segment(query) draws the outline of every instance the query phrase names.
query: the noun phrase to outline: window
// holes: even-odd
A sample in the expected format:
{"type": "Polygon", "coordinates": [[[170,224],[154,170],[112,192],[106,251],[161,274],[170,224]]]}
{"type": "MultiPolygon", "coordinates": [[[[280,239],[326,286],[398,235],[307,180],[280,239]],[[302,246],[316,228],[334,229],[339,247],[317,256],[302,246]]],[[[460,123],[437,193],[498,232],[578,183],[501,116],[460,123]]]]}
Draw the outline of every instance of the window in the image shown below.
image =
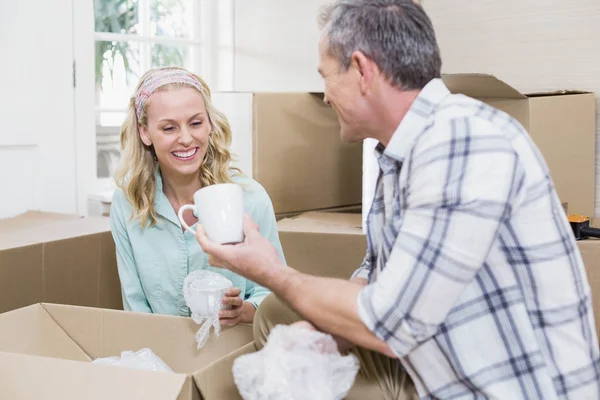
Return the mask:
{"type": "Polygon", "coordinates": [[[168,66],[180,66],[199,74],[207,81],[213,91],[231,89],[233,77],[233,0],[94,0],[95,44],[95,60],[97,167],[97,177],[112,180],[119,158],[119,136],[120,126],[124,119],[129,100],[141,75],[150,68],[168,66]]]}

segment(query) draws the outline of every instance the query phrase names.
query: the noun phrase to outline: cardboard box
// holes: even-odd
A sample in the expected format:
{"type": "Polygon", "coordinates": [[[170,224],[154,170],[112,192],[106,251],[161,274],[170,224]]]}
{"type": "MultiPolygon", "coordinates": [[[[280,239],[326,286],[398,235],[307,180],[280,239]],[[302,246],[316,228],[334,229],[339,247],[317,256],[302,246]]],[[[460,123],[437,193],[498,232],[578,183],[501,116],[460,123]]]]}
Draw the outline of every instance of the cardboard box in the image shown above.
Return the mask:
{"type": "Polygon", "coordinates": [[[600,338],[600,239],[588,239],[578,241],[578,245],[586,267],[587,276],[592,292],[592,299],[595,318],[596,328],[599,338],[600,338]]]}
{"type": "Polygon", "coordinates": [[[361,226],[361,214],[355,213],[340,213],[308,212],[294,218],[284,219],[278,222],[279,236],[288,265],[302,272],[322,276],[349,279],[351,275],[360,265],[366,255],[366,239],[361,226]]]}
{"type": "Polygon", "coordinates": [[[176,399],[224,399],[223,393],[237,393],[232,377],[221,375],[226,369],[223,364],[217,364],[216,374],[212,369],[212,365],[224,357],[253,342],[252,326],[243,324],[230,328],[224,327],[219,338],[211,334],[205,347],[197,351],[195,336],[199,326],[189,318],[176,317],[91,308],[49,304],[37,304],[0,315],[0,352],[24,355],[20,357],[0,353],[0,381],[16,394],[15,398],[32,398],[25,396],[41,390],[26,386],[30,381],[39,386],[38,373],[47,381],[57,382],[47,387],[42,385],[44,395],[38,398],[54,398],[67,400],[85,398],[111,399],[118,398],[176,399]],[[119,367],[90,364],[92,359],[120,355],[122,351],[131,350],[136,351],[142,348],[149,348],[165,362],[175,373],[151,372],[119,367]],[[91,397],[76,396],[86,388],[89,382],[97,392],[91,397]],[[4,376],[2,370],[12,368],[11,381],[3,382],[4,376]]]}
{"type": "MultiPolygon", "coordinates": [[[[280,237],[288,265],[302,272],[314,275],[348,279],[351,275],[361,264],[366,253],[366,237],[362,231],[361,214],[323,213],[304,213],[296,218],[282,220],[278,222],[280,237]]],[[[597,332],[600,337],[600,239],[588,239],[577,242],[585,264],[587,275],[592,291],[592,298],[597,332]]],[[[597,219],[594,226],[600,226],[597,219]]]]}
{"type": "Polygon", "coordinates": [[[213,104],[227,116],[232,128],[232,150],[238,157],[238,166],[247,174],[262,184],[270,195],[276,214],[289,213],[361,204],[362,148],[360,144],[343,144],[340,138],[340,128],[337,115],[331,107],[324,104],[322,94],[300,93],[223,93],[213,93],[213,104]]]}
{"type": "Polygon", "coordinates": [[[0,352],[0,394],[3,399],[18,400],[44,399],[49,400],[73,400],[77,399],[98,400],[162,399],[167,400],[185,400],[182,390],[186,382],[186,376],[181,374],[171,374],[105,366],[66,360],[0,352]]]}
{"type": "Polygon", "coordinates": [[[116,262],[115,247],[107,218],[82,218],[70,215],[34,212],[29,212],[13,218],[0,220],[0,312],[6,311],[41,302],[47,302],[118,309],[122,309],[122,299],[116,262]]]}
{"type": "Polygon", "coordinates": [[[506,83],[491,75],[481,74],[446,74],[441,78],[452,93],[461,93],[480,100],[509,114],[517,120],[525,127],[540,150],[549,168],[561,201],[568,204],[570,212],[594,217],[595,181],[595,125],[596,121],[595,94],[590,92],[570,90],[542,93],[523,94],[506,83]]]}
{"type": "MultiPolygon", "coordinates": [[[[443,74],[442,79],[451,92],[464,94],[480,100],[509,114],[523,125],[541,152],[550,170],[558,195],[563,203],[568,203],[570,212],[594,217],[595,181],[595,94],[581,91],[568,90],[555,92],[524,94],[493,76],[485,74],[443,74]]],[[[373,151],[378,141],[369,139],[364,141],[363,168],[363,226],[372,202],[379,168],[373,151]]]]}

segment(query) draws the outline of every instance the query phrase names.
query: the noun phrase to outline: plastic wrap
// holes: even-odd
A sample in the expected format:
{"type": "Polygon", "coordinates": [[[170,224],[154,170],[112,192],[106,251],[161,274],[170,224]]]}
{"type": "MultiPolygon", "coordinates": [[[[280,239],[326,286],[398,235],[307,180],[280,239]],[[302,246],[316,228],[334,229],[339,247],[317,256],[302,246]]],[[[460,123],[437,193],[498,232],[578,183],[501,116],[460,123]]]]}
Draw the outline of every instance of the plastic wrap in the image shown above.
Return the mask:
{"type": "Polygon", "coordinates": [[[222,299],[227,290],[233,286],[231,281],[220,274],[211,271],[201,270],[197,270],[190,273],[184,280],[183,292],[186,303],[191,311],[191,317],[196,323],[201,325],[196,335],[197,345],[198,350],[205,345],[210,333],[211,325],[214,329],[215,335],[219,336],[220,332],[219,311],[223,308],[222,299]]]}
{"type": "Polygon", "coordinates": [[[99,358],[94,360],[93,363],[97,364],[119,366],[145,370],[149,370],[165,372],[173,372],[171,368],[154,353],[148,348],[144,348],[136,352],[130,351],[124,351],[121,353],[121,357],[113,357],[99,358]]]}
{"type": "Polygon", "coordinates": [[[359,362],[355,355],[342,356],[337,349],[337,344],[331,336],[320,332],[297,327],[278,325],[272,330],[267,343],[261,351],[241,356],[234,361],[233,372],[235,382],[242,397],[246,400],[335,400],[344,398],[352,386],[359,368],[359,362]]]}

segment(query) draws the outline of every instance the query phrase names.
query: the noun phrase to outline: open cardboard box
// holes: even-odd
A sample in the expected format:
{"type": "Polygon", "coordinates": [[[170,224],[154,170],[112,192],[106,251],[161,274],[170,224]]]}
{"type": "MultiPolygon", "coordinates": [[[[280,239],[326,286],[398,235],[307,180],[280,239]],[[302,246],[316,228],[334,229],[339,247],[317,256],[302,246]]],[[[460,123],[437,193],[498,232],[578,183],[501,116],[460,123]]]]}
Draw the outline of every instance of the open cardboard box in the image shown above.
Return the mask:
{"type": "Polygon", "coordinates": [[[0,386],[3,394],[10,393],[11,399],[44,398],[67,400],[85,398],[96,399],[172,399],[183,400],[239,398],[230,367],[235,357],[229,357],[223,365],[219,360],[236,351],[253,352],[252,325],[241,324],[231,328],[224,327],[218,338],[212,332],[206,345],[198,351],[195,336],[199,326],[189,318],[134,313],[121,311],[41,303],[0,314],[0,386]],[[92,364],[92,359],[119,355],[126,350],[136,351],[148,347],[176,373],[144,371],[127,368],[92,364]]]}
{"type": "Polygon", "coordinates": [[[563,203],[568,203],[569,209],[578,214],[584,214],[590,217],[594,216],[595,186],[596,98],[595,93],[581,90],[564,90],[549,92],[524,94],[491,74],[466,74],[443,74],[442,79],[451,92],[463,94],[480,100],[510,115],[523,125],[540,151],[549,168],[559,197],[563,203]]]}

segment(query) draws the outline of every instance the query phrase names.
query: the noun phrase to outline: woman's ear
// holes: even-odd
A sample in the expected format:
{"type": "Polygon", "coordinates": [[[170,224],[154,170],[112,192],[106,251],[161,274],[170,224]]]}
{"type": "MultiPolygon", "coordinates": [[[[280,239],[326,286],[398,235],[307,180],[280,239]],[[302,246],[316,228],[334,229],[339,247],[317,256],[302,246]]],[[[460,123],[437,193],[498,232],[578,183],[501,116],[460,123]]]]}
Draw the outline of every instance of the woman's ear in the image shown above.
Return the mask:
{"type": "Polygon", "coordinates": [[[147,127],[144,126],[140,124],[139,123],[138,128],[140,135],[140,137],[145,146],[151,146],[152,144],[152,142],[150,136],[149,136],[147,127]]]}

